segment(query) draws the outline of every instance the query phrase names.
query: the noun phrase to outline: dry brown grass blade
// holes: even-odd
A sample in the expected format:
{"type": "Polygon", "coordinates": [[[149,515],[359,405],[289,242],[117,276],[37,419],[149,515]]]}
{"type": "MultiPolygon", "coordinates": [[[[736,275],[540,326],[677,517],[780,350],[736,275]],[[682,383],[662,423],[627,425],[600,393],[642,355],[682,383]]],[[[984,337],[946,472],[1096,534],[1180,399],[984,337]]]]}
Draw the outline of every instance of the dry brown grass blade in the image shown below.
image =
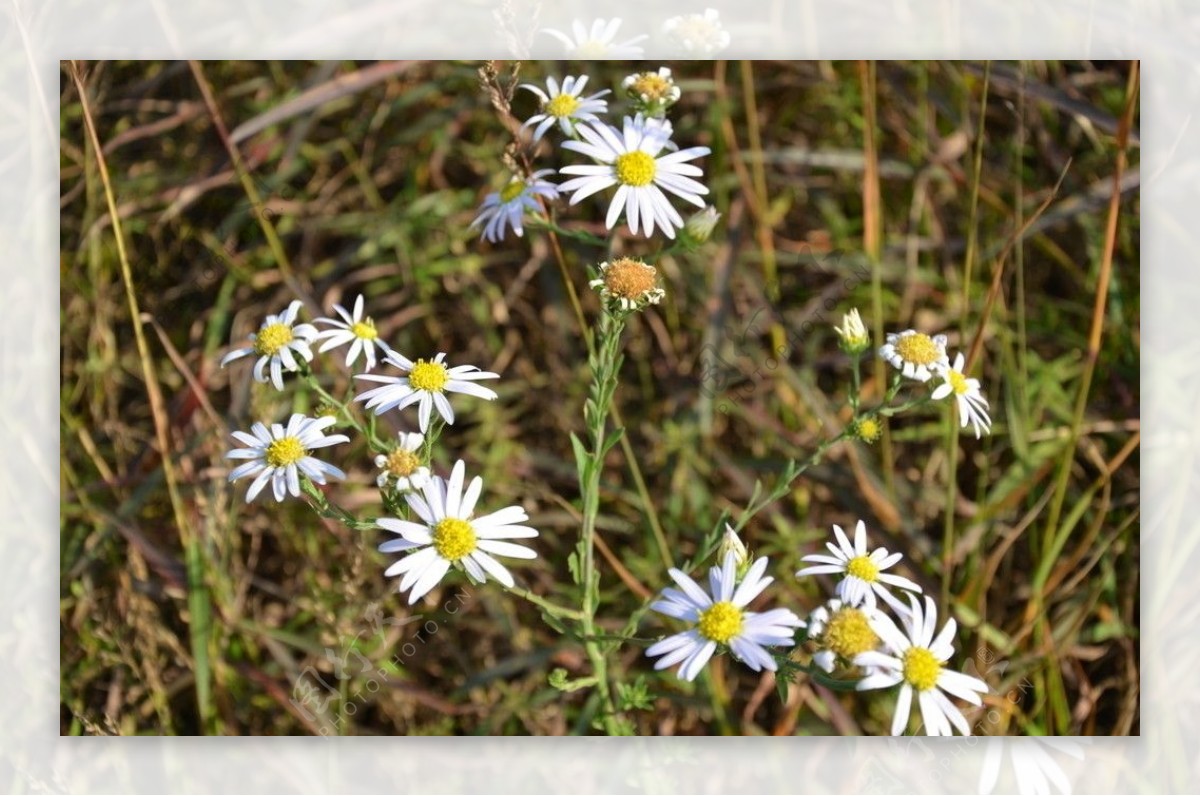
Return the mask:
{"type": "Polygon", "coordinates": [[[625,568],[619,559],[605,542],[598,532],[594,538],[597,547],[621,580],[636,595],[643,600],[651,598],[653,593],[625,568]]]}
{"type": "Polygon", "coordinates": [[[219,429],[225,428],[225,424],[209,400],[206,390],[193,373],[182,356],[171,342],[165,331],[155,318],[148,313],[142,313],[142,321],[151,323],[172,363],[187,383],[195,399],[204,410],[214,428],[219,429]]]}
{"type": "Polygon", "coordinates": [[[199,62],[193,60],[188,62],[217,132],[248,197],[255,210],[254,214],[264,234],[284,281],[297,297],[304,301],[310,311],[320,312],[320,306],[297,280],[289,259],[284,250],[274,225],[267,213],[263,212],[261,197],[250,176],[236,144],[232,141],[209,83],[199,62]]]}
{"type": "Polygon", "coordinates": [[[1117,149],[1112,191],[1107,215],[1104,241],[1085,360],[1075,405],[1070,439],[1056,478],[1055,493],[1046,526],[1050,530],[1045,536],[1045,550],[1052,544],[1066,495],[1071,463],[1083,422],[1102,337],[1116,241],[1117,224],[1120,213],[1121,184],[1127,161],[1127,147],[1138,96],[1139,78],[1139,61],[1132,61],[1126,91],[1126,102],[1117,133],[1117,149]]]}

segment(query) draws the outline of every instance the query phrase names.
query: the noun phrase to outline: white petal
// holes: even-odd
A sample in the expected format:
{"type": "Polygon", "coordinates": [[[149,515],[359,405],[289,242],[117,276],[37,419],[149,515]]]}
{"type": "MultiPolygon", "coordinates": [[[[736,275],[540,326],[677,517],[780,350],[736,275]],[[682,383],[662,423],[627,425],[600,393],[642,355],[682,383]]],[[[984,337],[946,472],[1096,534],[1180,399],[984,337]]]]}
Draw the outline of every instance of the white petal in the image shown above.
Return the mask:
{"type": "Polygon", "coordinates": [[[537,558],[537,554],[534,550],[515,544],[498,540],[480,539],[477,543],[478,548],[492,554],[508,557],[526,559],[532,559],[537,558]]]}
{"type": "Polygon", "coordinates": [[[690,681],[694,679],[708,662],[716,648],[716,643],[710,640],[702,646],[692,654],[688,660],[684,662],[680,670],[679,675],[682,679],[690,681]]]}
{"type": "Polygon", "coordinates": [[[486,571],[507,587],[512,588],[514,585],[514,581],[510,572],[501,564],[485,552],[477,550],[470,554],[486,571]]]}
{"type": "Polygon", "coordinates": [[[434,588],[450,568],[450,562],[439,557],[429,565],[421,576],[414,584],[409,594],[408,603],[411,605],[434,588]]]}
{"type": "Polygon", "coordinates": [[[906,729],[911,708],[911,704],[913,691],[912,687],[906,684],[900,690],[891,727],[891,735],[896,736],[902,735],[906,729]]]}

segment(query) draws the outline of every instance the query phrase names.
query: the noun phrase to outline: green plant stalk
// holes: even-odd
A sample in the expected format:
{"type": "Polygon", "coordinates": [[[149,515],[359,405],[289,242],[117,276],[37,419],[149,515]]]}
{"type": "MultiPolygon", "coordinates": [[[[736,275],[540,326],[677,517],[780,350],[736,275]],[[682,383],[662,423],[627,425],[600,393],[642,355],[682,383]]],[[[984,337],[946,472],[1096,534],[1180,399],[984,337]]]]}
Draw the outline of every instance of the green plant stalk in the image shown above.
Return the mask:
{"type": "Polygon", "coordinates": [[[372,450],[376,452],[386,452],[387,446],[377,439],[372,428],[368,428],[361,424],[349,410],[349,403],[336,398],[321,386],[310,370],[304,369],[301,374],[306,385],[315,392],[324,400],[338,409],[340,417],[350,424],[359,433],[367,439],[372,450]]]}
{"type": "Polygon", "coordinates": [[[598,572],[594,563],[595,533],[599,507],[599,491],[605,453],[617,440],[606,438],[607,419],[615,392],[621,363],[620,342],[627,314],[615,314],[605,311],[600,317],[590,360],[592,380],[584,412],[589,438],[589,449],[580,456],[577,449],[583,507],[579,550],[580,578],[583,591],[580,625],[587,655],[592,666],[603,712],[602,721],[607,735],[620,734],[607,673],[607,661],[599,643],[591,639],[596,636],[595,618],[599,591],[598,572]]]}
{"type": "Polygon", "coordinates": [[[735,531],[740,531],[758,513],[787,493],[796,479],[811,467],[819,463],[826,452],[835,444],[852,436],[854,425],[861,419],[873,417],[889,417],[919,406],[930,400],[928,395],[920,396],[896,406],[887,406],[898,394],[903,382],[900,378],[895,378],[879,407],[866,412],[857,413],[840,433],[821,442],[816,449],[807,459],[800,463],[793,460],[785,468],[782,476],[769,494],[759,497],[757,487],[754,495],[734,527],[735,531]]]}
{"type": "Polygon", "coordinates": [[[953,408],[948,408],[949,426],[947,434],[948,440],[947,467],[946,502],[943,535],[942,568],[942,584],[940,608],[944,615],[948,615],[952,576],[953,551],[955,532],[955,510],[957,494],[957,458],[959,443],[959,428],[953,408]]]}
{"type": "MultiPolygon", "coordinates": [[[[542,209],[543,216],[532,216],[530,228],[545,228],[569,301],[590,359],[596,352],[583,312],[579,298],[570,275],[559,239],[560,235],[606,248],[605,260],[611,259],[615,237],[601,238],[582,231],[573,231],[557,225],[555,209],[540,196],[538,201],[542,209]]],[[[670,549],[629,438],[622,434],[620,440],[624,454],[649,523],[663,565],[669,568],[673,565],[670,549]]],[[[526,176],[532,175],[534,170],[526,151],[521,150],[520,157],[526,176]]],[[[617,406],[611,405],[612,421],[620,427],[624,425],[617,406]]],[[[665,252],[660,252],[659,257],[666,256],[673,250],[673,246],[665,252]]]]}
{"type": "Polygon", "coordinates": [[[579,621],[583,620],[583,612],[574,609],[559,605],[535,594],[527,589],[520,587],[514,587],[507,591],[541,608],[554,617],[579,621]]]}
{"type": "Polygon", "coordinates": [[[377,526],[375,522],[370,520],[360,520],[327,497],[319,488],[306,477],[301,477],[301,489],[312,501],[312,507],[316,513],[322,517],[340,522],[355,530],[374,530],[377,526]]]}
{"type": "Polygon", "coordinates": [[[849,404],[853,415],[857,416],[861,395],[861,375],[860,370],[861,358],[861,354],[851,354],[852,366],[852,389],[849,396],[849,404]]]}

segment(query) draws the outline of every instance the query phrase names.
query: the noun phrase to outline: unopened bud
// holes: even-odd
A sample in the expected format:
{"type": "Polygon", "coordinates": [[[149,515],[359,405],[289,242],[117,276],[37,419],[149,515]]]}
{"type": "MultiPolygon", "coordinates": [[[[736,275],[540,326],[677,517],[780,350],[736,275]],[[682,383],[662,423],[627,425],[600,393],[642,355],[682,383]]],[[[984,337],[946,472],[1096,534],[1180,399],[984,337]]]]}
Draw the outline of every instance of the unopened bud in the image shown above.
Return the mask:
{"type": "Polygon", "coordinates": [[[688,235],[697,243],[704,243],[710,238],[721,216],[713,206],[709,206],[690,216],[685,224],[685,229],[688,235]]]}
{"type": "Polygon", "coordinates": [[[866,351],[870,344],[869,335],[864,325],[857,309],[853,309],[844,315],[842,327],[834,327],[839,336],[842,349],[853,356],[858,355],[866,351]]]}
{"type": "Polygon", "coordinates": [[[737,574],[739,579],[745,574],[749,561],[749,552],[735,530],[727,523],[727,529],[718,550],[719,561],[723,564],[731,553],[734,557],[737,574]]]}
{"type": "Polygon", "coordinates": [[[854,437],[869,444],[873,443],[879,439],[882,431],[882,425],[876,417],[868,416],[859,418],[853,422],[851,432],[854,437]]]}

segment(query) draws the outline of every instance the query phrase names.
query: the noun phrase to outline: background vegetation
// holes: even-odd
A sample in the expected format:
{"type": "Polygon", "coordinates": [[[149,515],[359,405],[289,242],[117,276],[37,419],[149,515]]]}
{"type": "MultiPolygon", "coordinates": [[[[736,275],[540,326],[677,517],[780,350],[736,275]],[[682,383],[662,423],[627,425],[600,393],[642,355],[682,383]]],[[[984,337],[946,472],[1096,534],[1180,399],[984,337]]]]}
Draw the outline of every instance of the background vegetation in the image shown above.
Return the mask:
{"type": "MultiPolygon", "coordinates": [[[[90,63],[80,65],[123,229],[148,361],[142,362],[96,154],[88,140],[71,64],[63,64],[61,132],[62,358],[61,727],[62,733],[557,734],[588,731],[589,705],[547,683],[552,668],[587,674],[580,648],[544,626],[535,607],[489,586],[448,578],[430,601],[408,609],[374,547],[385,537],[318,520],[298,502],[244,504],[244,486],[226,484],[229,430],[315,408],[315,397],[253,384],[244,362],[220,370],[219,356],[296,297],[316,316],[362,292],[387,341],[412,357],[441,351],[500,374],[497,402],[466,405],[435,454],[443,468],[460,456],[485,477],[485,507],[520,503],[531,513],[540,558],[514,571],[533,593],[573,599],[565,560],[578,535],[577,485],[567,433],[581,430],[587,354],[544,235],[486,246],[467,228],[484,193],[502,185],[509,131],[478,84],[479,63],[90,63]],[[226,144],[232,140],[251,181],[239,182],[226,144]]],[[[804,613],[822,601],[829,583],[787,576],[840,525],[862,518],[889,549],[904,551],[913,575],[960,620],[959,648],[995,687],[976,726],[992,734],[1126,734],[1138,732],[1139,197],[1136,100],[1123,163],[1120,124],[1137,71],[1130,63],[684,63],[671,64],[685,91],[672,117],[680,140],[713,148],[703,167],[723,223],[706,247],[658,260],[669,298],[631,324],[619,402],[634,458],[615,448],[605,473],[601,523],[602,625],[614,631],[668,579],[653,529],[660,528],[675,563],[693,556],[722,511],[739,512],[754,486],[840,428],[849,370],[830,326],[855,305],[873,326],[947,333],[956,349],[981,341],[977,369],[997,421],[992,437],[960,436],[943,409],[897,419],[880,445],[841,444],[746,529],[749,546],[772,559],[774,601],[804,613]]],[[[724,660],[693,686],[657,673],[632,643],[611,664],[623,682],[645,684],[649,709],[632,713],[640,733],[885,734],[892,696],[835,694],[802,680],[780,701],[772,680],[724,660]]],[[[358,441],[330,455],[350,476],[330,494],[364,517],[378,514],[372,459],[358,441]]],[[[595,87],[615,87],[634,65],[523,63],[518,80],[586,71],[595,87]]],[[[563,239],[572,279],[591,318],[598,307],[584,271],[603,254],[585,242],[563,239]]],[[[564,214],[564,224],[602,234],[603,207],[591,200],[564,214]]],[[[318,371],[337,395],[350,389],[346,372],[331,354],[318,371]]],[[[651,256],[660,244],[624,239],[617,250],[651,256]]],[[[639,636],[653,638],[668,628],[648,617],[639,636]]],[[[533,95],[517,93],[517,115],[533,113],[533,95]]],[[[865,390],[880,394],[877,371],[867,367],[865,390]]]]}

